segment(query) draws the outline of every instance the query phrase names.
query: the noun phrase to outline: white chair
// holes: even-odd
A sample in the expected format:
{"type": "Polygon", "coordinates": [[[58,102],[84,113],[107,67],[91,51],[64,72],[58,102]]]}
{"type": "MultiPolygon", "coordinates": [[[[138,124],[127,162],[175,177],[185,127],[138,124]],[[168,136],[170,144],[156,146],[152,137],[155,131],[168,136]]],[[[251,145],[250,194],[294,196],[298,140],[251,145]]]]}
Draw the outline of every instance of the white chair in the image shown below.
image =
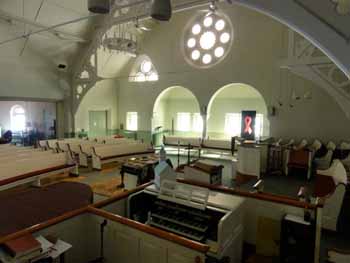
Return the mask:
{"type": "Polygon", "coordinates": [[[315,158],[314,161],[315,166],[317,170],[324,170],[329,168],[331,164],[333,153],[336,147],[335,142],[334,144],[331,140],[326,146],[328,151],[327,152],[323,157],[315,158]]]}
{"type": "MultiPolygon", "coordinates": [[[[347,177],[345,169],[341,162],[338,160],[334,160],[330,168],[326,170],[317,170],[317,176],[322,176],[331,177],[334,184],[333,191],[331,191],[327,194],[324,206],[323,208],[322,227],[329,230],[337,231],[337,223],[339,215],[342,205],[344,197],[346,191],[347,177]]],[[[327,180],[324,181],[327,182],[327,180]]]]}

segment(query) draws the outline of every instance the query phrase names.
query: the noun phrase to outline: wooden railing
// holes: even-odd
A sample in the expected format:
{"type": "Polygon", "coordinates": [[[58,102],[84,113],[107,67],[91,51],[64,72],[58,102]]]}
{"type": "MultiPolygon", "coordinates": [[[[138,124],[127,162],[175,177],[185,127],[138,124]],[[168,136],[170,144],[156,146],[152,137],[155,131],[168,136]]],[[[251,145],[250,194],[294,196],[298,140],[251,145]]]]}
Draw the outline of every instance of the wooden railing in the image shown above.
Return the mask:
{"type": "Polygon", "coordinates": [[[183,179],[177,179],[178,182],[207,188],[214,191],[221,192],[228,194],[235,195],[243,197],[253,198],[259,200],[267,201],[291,206],[295,207],[308,209],[315,210],[319,207],[323,207],[323,202],[316,203],[318,204],[313,204],[306,202],[299,201],[298,199],[295,199],[285,196],[276,195],[268,193],[250,192],[223,186],[213,185],[196,181],[187,180],[183,179]]]}
{"type": "MultiPolygon", "coordinates": [[[[141,231],[195,250],[205,254],[209,250],[209,246],[191,240],[144,224],[132,220],[118,215],[113,214],[104,210],[100,209],[101,208],[118,201],[126,198],[132,194],[141,191],[153,183],[147,183],[132,190],[124,192],[118,195],[85,207],[72,211],[66,213],[60,216],[39,224],[27,228],[6,236],[0,237],[0,244],[19,237],[29,233],[33,233],[47,228],[77,216],[89,213],[126,225],[141,231]]],[[[311,204],[287,197],[283,197],[266,193],[255,193],[243,191],[238,189],[234,189],[222,186],[217,186],[185,180],[178,180],[179,182],[207,188],[211,190],[239,196],[251,198],[302,208],[314,210],[323,206],[321,203],[317,204],[311,204]]]]}

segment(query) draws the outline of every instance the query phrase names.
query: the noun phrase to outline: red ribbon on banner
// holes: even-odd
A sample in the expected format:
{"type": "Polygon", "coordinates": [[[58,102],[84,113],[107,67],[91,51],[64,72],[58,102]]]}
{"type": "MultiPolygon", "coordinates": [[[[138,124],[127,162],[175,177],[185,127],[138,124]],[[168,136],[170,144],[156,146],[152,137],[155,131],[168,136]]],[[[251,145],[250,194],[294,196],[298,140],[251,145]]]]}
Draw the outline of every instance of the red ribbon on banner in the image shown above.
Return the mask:
{"type": "Polygon", "coordinates": [[[248,133],[249,135],[252,134],[253,131],[251,127],[252,121],[253,121],[251,116],[246,116],[244,120],[245,124],[245,126],[244,133],[248,133]]]}

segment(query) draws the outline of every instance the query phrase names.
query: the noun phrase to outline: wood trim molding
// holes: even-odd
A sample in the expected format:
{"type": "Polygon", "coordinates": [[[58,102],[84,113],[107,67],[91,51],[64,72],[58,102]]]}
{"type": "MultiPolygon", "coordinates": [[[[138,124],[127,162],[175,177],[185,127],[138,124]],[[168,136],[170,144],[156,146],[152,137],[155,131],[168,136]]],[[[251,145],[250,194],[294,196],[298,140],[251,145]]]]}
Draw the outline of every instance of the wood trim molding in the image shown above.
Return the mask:
{"type": "Polygon", "coordinates": [[[21,180],[29,178],[35,176],[50,172],[63,169],[75,167],[76,164],[65,164],[67,165],[62,165],[54,167],[44,169],[37,171],[32,172],[9,178],[5,179],[0,181],[0,186],[1,186],[15,182],[21,180]]]}
{"type": "Polygon", "coordinates": [[[203,183],[195,181],[188,180],[182,179],[177,179],[178,182],[207,188],[211,190],[244,197],[253,198],[259,200],[267,201],[291,206],[313,210],[315,210],[319,207],[323,207],[323,203],[316,204],[312,204],[300,201],[296,199],[291,198],[267,193],[256,193],[244,191],[237,189],[229,188],[224,186],[220,186],[203,183]]]}
{"type": "Polygon", "coordinates": [[[74,217],[85,213],[88,211],[88,206],[82,208],[68,212],[58,217],[51,219],[47,221],[27,228],[14,233],[3,237],[0,237],[0,244],[2,244],[6,242],[7,241],[20,237],[29,233],[31,233],[36,232],[54,225],[74,217]]]}
{"type": "Polygon", "coordinates": [[[209,246],[198,242],[194,241],[188,239],[172,233],[153,227],[140,223],[118,215],[113,214],[103,210],[92,207],[88,207],[88,212],[97,215],[115,222],[129,226],[133,228],[141,231],[158,237],[178,244],[199,252],[203,253],[207,253],[209,249],[209,246]]]}

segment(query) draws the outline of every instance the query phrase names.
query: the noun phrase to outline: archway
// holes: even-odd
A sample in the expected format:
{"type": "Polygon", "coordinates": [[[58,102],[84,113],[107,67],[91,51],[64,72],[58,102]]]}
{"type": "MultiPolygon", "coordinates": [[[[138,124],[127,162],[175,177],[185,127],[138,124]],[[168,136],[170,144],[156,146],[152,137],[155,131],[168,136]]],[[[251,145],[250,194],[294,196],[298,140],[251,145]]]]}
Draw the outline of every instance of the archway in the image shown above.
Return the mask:
{"type": "Polygon", "coordinates": [[[155,101],[153,109],[152,128],[153,132],[161,131],[166,134],[189,137],[196,136],[196,137],[201,136],[203,128],[202,116],[200,114],[200,106],[194,94],[186,88],[179,86],[174,86],[168,88],[161,92],[155,101]]]}
{"type": "Polygon", "coordinates": [[[229,84],[217,90],[211,99],[208,106],[207,127],[207,137],[219,139],[227,139],[233,136],[240,136],[241,128],[241,112],[245,110],[252,110],[257,112],[255,131],[256,137],[264,137],[269,135],[269,121],[267,117],[268,110],[264,99],[260,93],[254,88],[246,84],[235,83],[233,84],[229,84]]]}

